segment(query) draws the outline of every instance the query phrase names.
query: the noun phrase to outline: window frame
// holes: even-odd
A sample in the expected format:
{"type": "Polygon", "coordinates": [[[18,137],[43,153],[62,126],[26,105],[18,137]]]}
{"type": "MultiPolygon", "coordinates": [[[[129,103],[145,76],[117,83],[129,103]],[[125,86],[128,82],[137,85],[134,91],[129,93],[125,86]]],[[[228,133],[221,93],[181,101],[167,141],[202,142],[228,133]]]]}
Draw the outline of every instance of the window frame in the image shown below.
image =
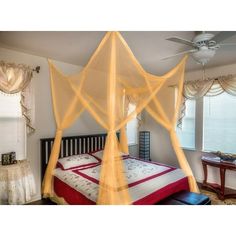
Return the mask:
{"type": "Polygon", "coordinates": [[[130,120],[126,125],[126,130],[127,136],[128,146],[134,146],[138,145],[138,132],[139,126],[138,122],[139,122],[138,118],[138,114],[136,114],[136,117],[130,120]],[[136,122],[136,129],[135,138],[135,142],[129,142],[128,128],[128,124],[131,122],[134,121],[136,122]]]}
{"type": "MultiPolygon", "coordinates": [[[[218,151],[220,150],[210,150],[206,149],[205,151],[204,146],[204,97],[201,98],[202,102],[202,111],[201,115],[202,113],[201,120],[202,118],[201,125],[202,125],[201,128],[201,133],[202,131],[201,138],[201,145],[199,150],[200,150],[205,153],[209,153],[218,151]]],[[[225,152],[225,153],[234,154],[236,153],[225,152]]],[[[217,95],[215,96],[220,96],[221,94],[217,95]]],[[[224,93],[226,93],[225,91],[224,93]]]]}
{"type": "Polygon", "coordinates": [[[185,147],[181,145],[181,147],[183,150],[192,151],[204,151],[202,150],[203,144],[203,98],[199,98],[194,101],[196,101],[195,108],[195,131],[194,129],[195,137],[195,147],[193,148],[185,147]]]}
{"type": "MultiPolygon", "coordinates": [[[[22,114],[20,100],[19,101],[19,109],[15,114],[9,115],[10,114],[4,115],[0,115],[0,122],[3,122],[7,120],[7,121],[11,122],[11,121],[16,123],[17,129],[21,129],[22,127],[23,132],[21,133],[22,135],[23,140],[22,147],[23,149],[20,156],[19,155],[19,154],[16,155],[16,159],[19,160],[25,159],[27,156],[27,133],[26,120],[24,116],[22,114]],[[21,128],[18,128],[18,127],[20,124],[21,123],[23,124],[21,128]]],[[[0,93],[3,93],[3,96],[15,96],[15,94],[9,94],[11,95],[6,94],[6,95],[2,92],[0,93]]],[[[18,98],[21,99],[21,94],[20,92],[16,94],[20,97],[18,98]]],[[[3,154],[5,151],[2,152],[0,149],[0,154],[3,154]]],[[[16,138],[18,134],[17,132],[16,136],[16,138]]],[[[12,150],[10,151],[15,151],[13,150],[12,150]]],[[[18,133],[18,130],[17,131],[18,133]]]]}
{"type": "MultiPolygon", "coordinates": [[[[195,140],[194,147],[193,148],[187,147],[185,147],[181,145],[181,148],[185,150],[195,151],[196,149],[196,116],[197,112],[196,114],[197,110],[197,102],[195,99],[195,120],[194,118],[195,122],[194,126],[195,128],[194,132],[195,140]]],[[[177,127],[176,128],[177,130],[177,127]]],[[[179,140],[180,142],[180,139],[179,140]]]]}
{"type": "Polygon", "coordinates": [[[204,97],[199,97],[201,98],[196,99],[195,116],[195,149],[188,148],[184,147],[181,146],[183,150],[189,151],[193,151],[207,153],[211,153],[213,150],[212,151],[208,150],[204,150],[204,145],[203,143],[204,139],[203,135],[204,135],[203,131],[204,127],[204,119],[203,121],[204,113],[204,97]]]}

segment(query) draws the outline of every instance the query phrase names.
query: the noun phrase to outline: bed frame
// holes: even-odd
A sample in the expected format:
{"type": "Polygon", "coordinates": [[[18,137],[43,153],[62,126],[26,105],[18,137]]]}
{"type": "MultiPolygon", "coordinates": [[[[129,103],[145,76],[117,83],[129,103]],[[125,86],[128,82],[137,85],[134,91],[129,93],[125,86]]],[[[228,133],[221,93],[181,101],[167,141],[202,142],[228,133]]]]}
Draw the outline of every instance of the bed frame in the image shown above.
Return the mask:
{"type": "MultiPolygon", "coordinates": [[[[73,155],[77,155],[85,153],[87,153],[104,149],[106,137],[108,135],[104,133],[102,134],[83,135],[81,136],[73,136],[63,137],[61,143],[59,158],[61,158],[73,155]]],[[[44,173],[45,173],[48,162],[52,148],[54,140],[54,138],[42,138],[44,139],[40,139],[40,144],[41,166],[41,178],[43,181],[44,173]]],[[[197,205],[194,203],[189,203],[187,204],[193,205],[197,205]]],[[[119,140],[119,133],[117,133],[117,136],[119,140]]],[[[181,203],[181,205],[186,204],[186,203],[181,203]]],[[[196,204],[201,206],[201,203],[196,204]]],[[[197,195],[197,199],[199,198],[197,195]]]]}
{"type": "MultiPolygon", "coordinates": [[[[74,136],[62,137],[61,145],[60,149],[59,158],[68,157],[66,156],[76,155],[97,151],[103,149],[104,149],[106,137],[108,135],[104,133],[102,134],[94,134],[90,135],[74,136]]],[[[54,140],[54,138],[43,138],[45,139],[40,139],[40,144],[41,166],[41,178],[43,181],[43,179],[46,169],[52,148],[54,140]]],[[[117,136],[119,140],[119,133],[117,133],[117,136]]]]}

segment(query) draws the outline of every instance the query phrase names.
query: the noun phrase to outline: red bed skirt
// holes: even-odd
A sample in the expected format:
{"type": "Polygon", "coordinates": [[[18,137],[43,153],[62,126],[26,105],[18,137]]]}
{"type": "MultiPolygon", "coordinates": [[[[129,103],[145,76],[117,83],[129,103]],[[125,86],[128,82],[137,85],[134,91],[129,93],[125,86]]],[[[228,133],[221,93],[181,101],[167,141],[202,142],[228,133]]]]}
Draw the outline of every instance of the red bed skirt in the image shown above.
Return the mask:
{"type": "MultiPolygon", "coordinates": [[[[141,199],[140,199],[132,204],[135,205],[151,205],[156,203],[177,192],[184,190],[189,190],[188,180],[187,177],[185,177],[164,187],[141,199]]],[[[85,196],[74,189],[56,177],[54,177],[54,191],[58,197],[62,197],[68,204],[73,205],[95,205],[96,203],[85,197],[85,196]]]]}

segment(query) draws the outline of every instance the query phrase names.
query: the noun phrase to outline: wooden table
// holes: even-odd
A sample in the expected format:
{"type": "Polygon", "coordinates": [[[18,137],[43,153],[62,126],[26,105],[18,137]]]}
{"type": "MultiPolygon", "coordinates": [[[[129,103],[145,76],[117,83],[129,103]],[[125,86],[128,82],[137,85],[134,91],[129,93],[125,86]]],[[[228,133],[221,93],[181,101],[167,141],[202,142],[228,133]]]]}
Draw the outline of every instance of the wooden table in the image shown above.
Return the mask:
{"type": "Polygon", "coordinates": [[[202,187],[204,187],[210,189],[215,192],[216,192],[220,200],[223,200],[227,198],[236,198],[236,191],[233,191],[227,192],[225,188],[225,176],[226,170],[231,170],[236,171],[236,164],[232,163],[228,163],[222,162],[220,157],[214,156],[202,156],[201,160],[202,162],[204,173],[204,179],[202,187]],[[211,166],[215,167],[220,169],[220,176],[221,184],[209,183],[207,181],[207,177],[208,173],[207,168],[208,165],[211,166]]]}

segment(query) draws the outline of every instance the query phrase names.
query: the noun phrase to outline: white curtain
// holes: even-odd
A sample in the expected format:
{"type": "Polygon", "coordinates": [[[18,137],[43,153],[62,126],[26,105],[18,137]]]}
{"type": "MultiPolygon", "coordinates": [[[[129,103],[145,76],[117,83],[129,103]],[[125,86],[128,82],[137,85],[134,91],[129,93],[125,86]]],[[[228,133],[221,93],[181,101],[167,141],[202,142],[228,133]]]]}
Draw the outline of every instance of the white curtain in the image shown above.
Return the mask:
{"type": "Polygon", "coordinates": [[[231,95],[236,96],[236,75],[229,75],[225,76],[222,76],[213,78],[209,78],[204,80],[189,81],[184,84],[184,89],[183,94],[185,98],[190,99],[197,99],[204,96],[215,96],[225,92],[231,95]]]}

